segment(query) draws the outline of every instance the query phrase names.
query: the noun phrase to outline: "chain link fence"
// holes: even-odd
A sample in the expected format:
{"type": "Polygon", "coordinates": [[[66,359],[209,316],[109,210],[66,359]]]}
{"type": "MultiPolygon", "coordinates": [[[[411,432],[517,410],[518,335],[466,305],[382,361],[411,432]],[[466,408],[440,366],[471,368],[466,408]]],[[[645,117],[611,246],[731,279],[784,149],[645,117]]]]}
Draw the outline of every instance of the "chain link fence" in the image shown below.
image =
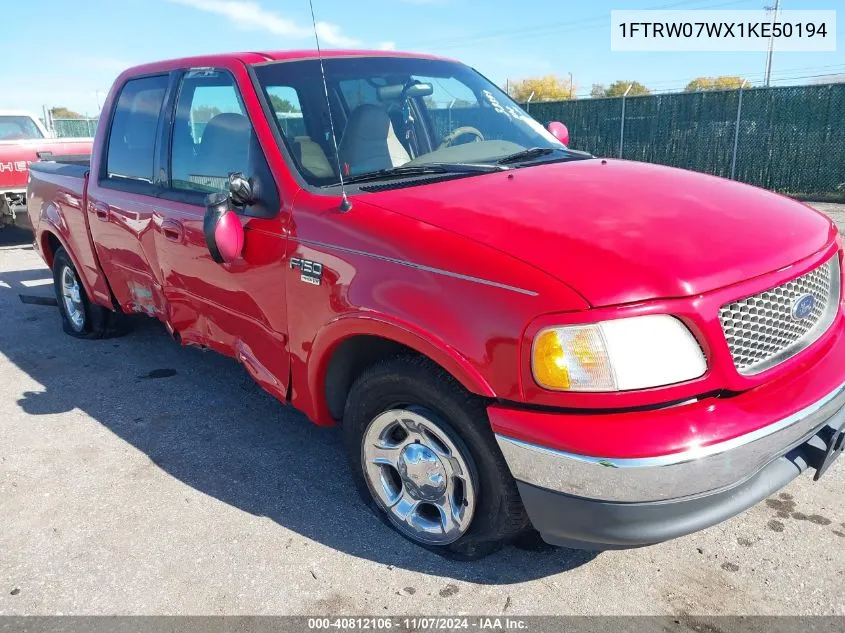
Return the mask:
{"type": "Polygon", "coordinates": [[[94,118],[52,118],[51,120],[56,137],[61,138],[86,138],[95,136],[98,119],[94,118]]]}
{"type": "Polygon", "coordinates": [[[598,156],[617,157],[684,168],[730,178],[798,197],[845,202],[845,83],[792,87],[758,88],[728,91],[668,94],[608,99],[586,99],[558,102],[531,102],[530,114],[544,125],[555,120],[564,122],[570,130],[572,148],[588,151],[598,156]]]}

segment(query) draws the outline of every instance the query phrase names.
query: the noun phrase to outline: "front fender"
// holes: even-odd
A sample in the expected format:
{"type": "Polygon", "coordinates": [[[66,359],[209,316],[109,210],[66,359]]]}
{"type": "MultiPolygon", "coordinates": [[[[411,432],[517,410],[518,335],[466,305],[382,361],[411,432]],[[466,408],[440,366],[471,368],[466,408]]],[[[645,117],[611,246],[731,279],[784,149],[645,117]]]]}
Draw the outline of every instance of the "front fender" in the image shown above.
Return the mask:
{"type": "Polygon", "coordinates": [[[431,359],[461,383],[469,391],[485,397],[496,397],[494,390],[472,363],[455,349],[427,332],[409,323],[403,322],[388,315],[362,311],[339,316],[320,330],[309,351],[304,368],[297,370],[298,363],[294,361],[292,369],[292,385],[302,384],[303,377],[308,386],[306,390],[294,390],[292,403],[321,426],[334,424],[324,397],[326,385],[326,375],[332,355],[340,344],[352,337],[362,335],[378,337],[399,343],[431,359]],[[296,376],[300,372],[304,372],[307,376],[296,376]]]}

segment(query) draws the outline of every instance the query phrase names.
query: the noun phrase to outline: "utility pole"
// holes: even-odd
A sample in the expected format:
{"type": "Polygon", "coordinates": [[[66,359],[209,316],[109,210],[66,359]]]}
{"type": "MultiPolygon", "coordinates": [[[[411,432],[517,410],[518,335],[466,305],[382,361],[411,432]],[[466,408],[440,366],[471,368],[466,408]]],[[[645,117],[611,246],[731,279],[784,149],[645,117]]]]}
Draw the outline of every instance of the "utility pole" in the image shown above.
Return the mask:
{"type": "MultiPolygon", "coordinates": [[[[766,63],[764,87],[769,87],[771,78],[772,62],[774,46],[774,36],[773,33],[770,37],[766,63]]],[[[780,9],[780,0],[776,0],[774,7],[766,7],[768,11],[773,11],[772,16],[772,31],[780,9]]]]}
{"type": "Polygon", "coordinates": [[[573,77],[572,72],[569,72],[569,85],[570,83],[569,90],[569,100],[573,99],[573,77]]]}
{"type": "Polygon", "coordinates": [[[625,121],[626,99],[631,89],[632,89],[633,83],[631,83],[627,88],[622,97],[622,105],[621,118],[620,131],[619,154],[620,160],[623,156],[624,137],[625,121]]]}

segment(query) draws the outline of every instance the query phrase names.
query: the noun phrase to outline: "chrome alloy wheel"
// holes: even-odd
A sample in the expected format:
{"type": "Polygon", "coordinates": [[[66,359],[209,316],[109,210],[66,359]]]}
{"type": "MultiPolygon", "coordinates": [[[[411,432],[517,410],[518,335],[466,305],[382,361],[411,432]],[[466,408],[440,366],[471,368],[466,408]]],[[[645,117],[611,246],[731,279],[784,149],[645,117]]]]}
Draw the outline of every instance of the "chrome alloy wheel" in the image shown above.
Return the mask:
{"type": "Polygon", "coordinates": [[[396,409],[384,412],[371,421],[363,435],[362,452],[365,478],[372,493],[396,527],[411,539],[430,545],[447,545],[459,539],[468,529],[476,506],[476,484],[465,457],[456,445],[436,422],[434,416],[424,411],[417,412],[405,409],[396,409]]]}
{"type": "Polygon", "coordinates": [[[62,271],[61,278],[61,289],[64,306],[67,316],[70,321],[73,328],[78,332],[82,331],[84,326],[85,316],[84,306],[82,301],[80,285],[74,270],[68,266],[65,266],[62,271]]]}

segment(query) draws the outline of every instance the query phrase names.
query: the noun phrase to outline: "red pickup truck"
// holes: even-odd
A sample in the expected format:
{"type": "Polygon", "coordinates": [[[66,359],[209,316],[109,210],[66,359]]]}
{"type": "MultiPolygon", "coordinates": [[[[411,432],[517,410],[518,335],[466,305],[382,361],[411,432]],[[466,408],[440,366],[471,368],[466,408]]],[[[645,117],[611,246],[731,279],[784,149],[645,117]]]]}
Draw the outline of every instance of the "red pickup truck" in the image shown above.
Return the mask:
{"type": "Polygon", "coordinates": [[[33,164],[28,203],[38,249],[53,273],[64,329],[75,337],[96,338],[120,332],[123,313],[143,313],[161,320],[177,341],[231,355],[268,392],[300,409],[318,425],[341,425],[356,486],[377,514],[411,540],[444,554],[468,559],[485,555],[533,526],[548,543],[590,549],[627,548],[657,543],[713,525],[754,505],[808,469],[819,477],[842,451],[845,420],[845,311],[843,307],[843,240],[830,220],[801,203],[744,184],[662,166],[599,158],[568,149],[562,124],[543,128],[483,76],[456,61],[390,52],[334,51],[322,56],[308,51],[230,54],[153,63],[123,72],[110,92],[89,166],[49,162],[33,164]]]}
{"type": "Polygon", "coordinates": [[[41,158],[58,157],[87,160],[92,144],[92,139],[53,139],[37,118],[24,111],[0,110],[0,228],[12,224],[28,228],[28,215],[26,211],[26,192],[29,164],[41,158]]]}

